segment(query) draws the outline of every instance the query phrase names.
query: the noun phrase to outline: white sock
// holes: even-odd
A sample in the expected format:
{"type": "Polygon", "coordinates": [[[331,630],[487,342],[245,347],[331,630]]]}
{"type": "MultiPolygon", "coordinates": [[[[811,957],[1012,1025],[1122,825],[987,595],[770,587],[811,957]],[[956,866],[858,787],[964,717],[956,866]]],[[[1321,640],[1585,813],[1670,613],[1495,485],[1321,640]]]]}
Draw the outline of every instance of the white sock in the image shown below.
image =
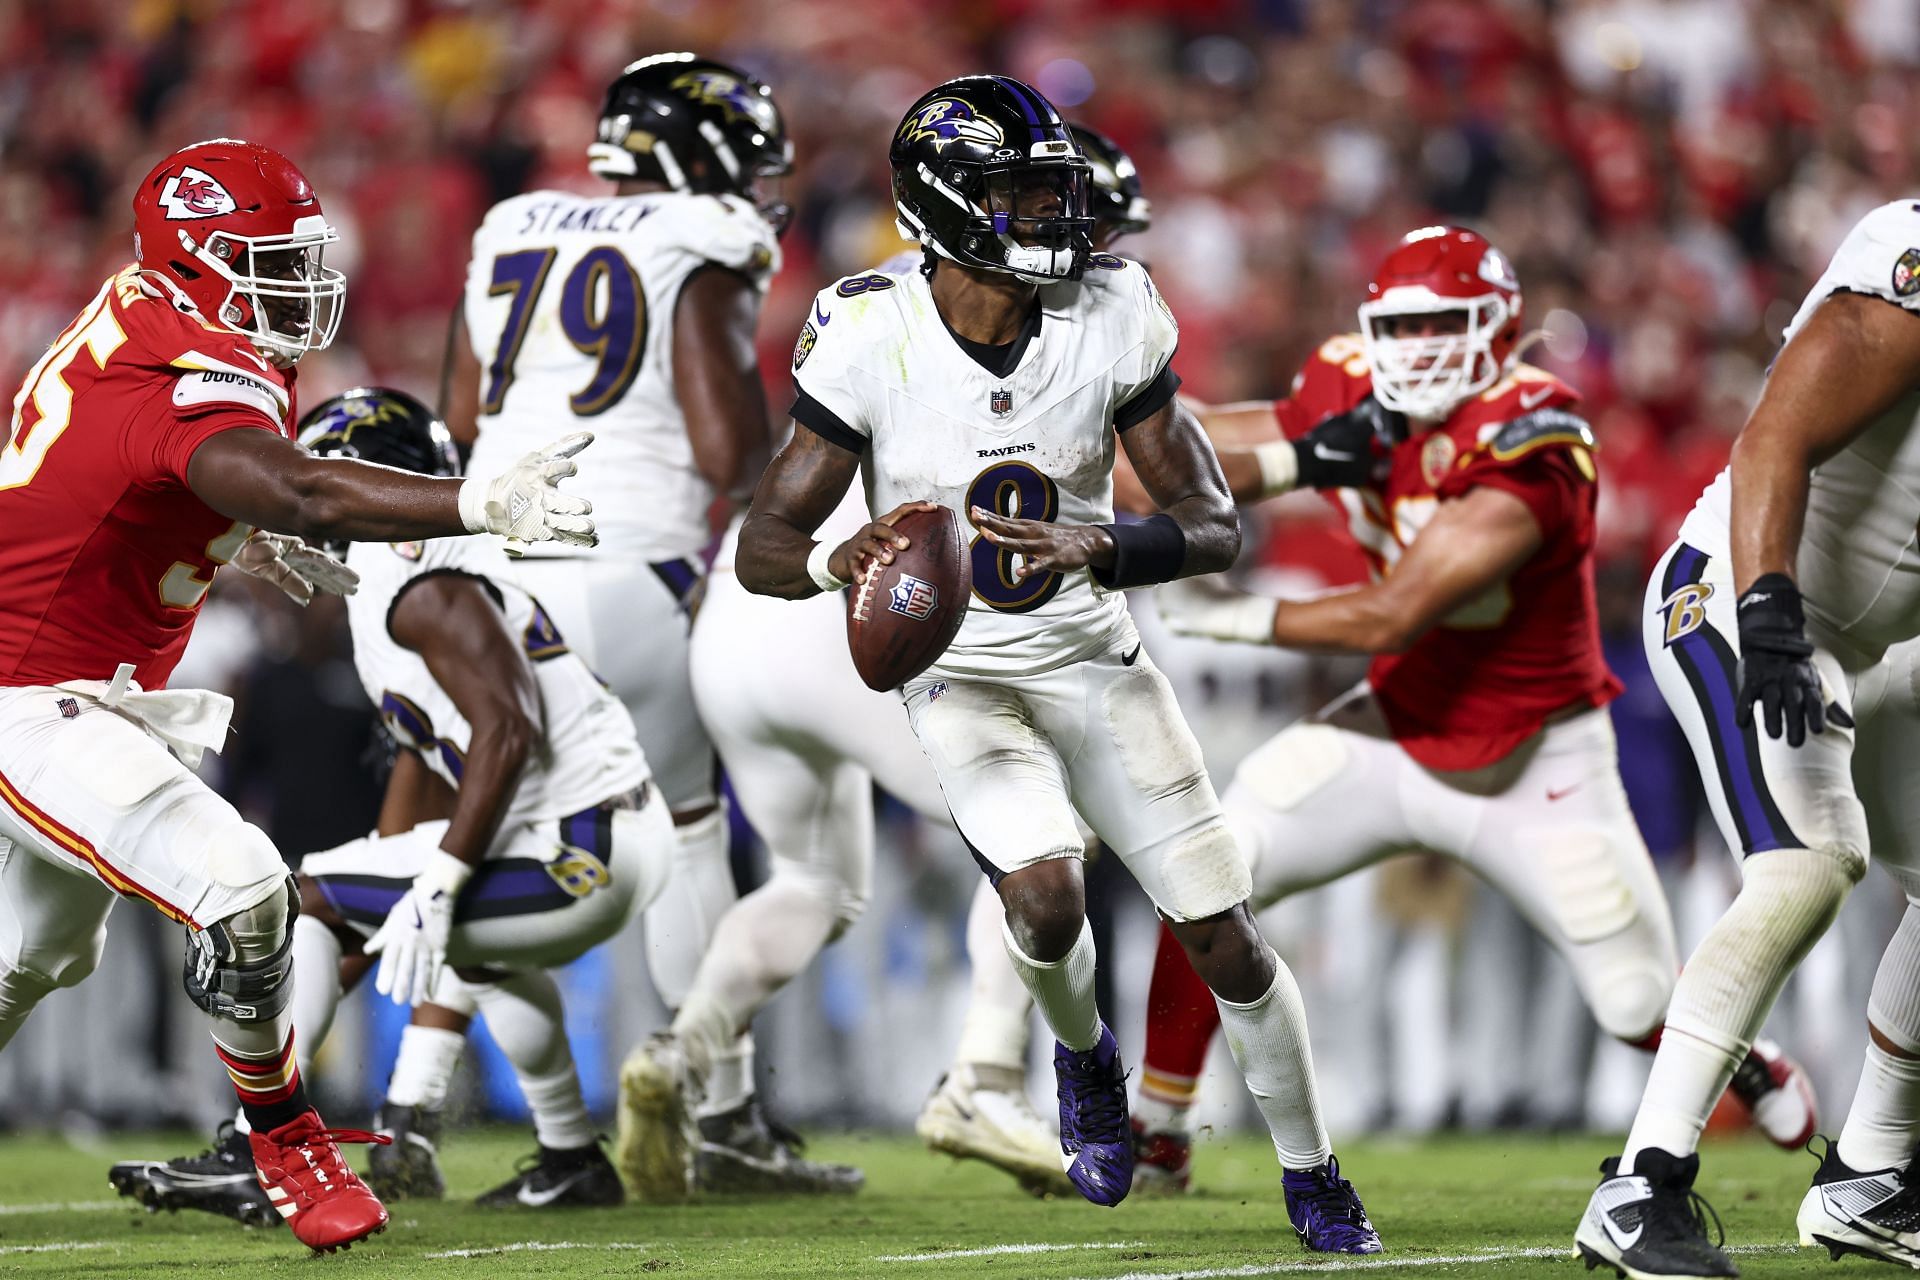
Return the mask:
{"type": "Polygon", "coordinates": [[[1894,1056],[1870,1040],[1866,1048],[1861,1076],[1839,1140],[1840,1158],[1851,1168],[1863,1172],[1906,1166],[1913,1156],[1920,1119],[1920,1059],[1894,1056]]]}
{"type": "Polygon", "coordinates": [[[1745,880],[1739,895],[1687,962],[1678,981],[1642,1103],[1632,1125],[1620,1169],[1628,1174],[1639,1151],[1654,1147],[1682,1157],[1694,1152],[1705,1122],[1766,1019],[1785,982],[1835,917],[1863,867],[1833,854],[1801,849],[1781,849],[1749,855],[1743,867],[1745,880]]]}
{"type": "Polygon", "coordinates": [[[718,809],[704,818],[676,827],[671,873],[657,898],[644,911],[648,966],[660,998],[671,1010],[680,1008],[692,988],[700,962],[707,951],[722,918],[735,903],[736,894],[728,858],[728,835],[724,810],[718,809]]]}
{"type": "Polygon", "coordinates": [[[1005,951],[1056,1039],[1072,1051],[1083,1052],[1098,1044],[1100,1027],[1094,981],[1096,958],[1091,928],[1085,921],[1070,951],[1057,962],[1043,963],[1024,955],[1003,919],[1002,938],[1005,951]]]}
{"type": "Polygon", "coordinates": [[[1283,1169],[1304,1170],[1326,1162],[1332,1151],[1319,1108],[1304,1006],[1296,983],[1286,965],[1274,954],[1275,978],[1269,990],[1253,1003],[1238,1004],[1216,997],[1226,1041],[1266,1122],[1283,1169]]]}
{"type": "Polygon", "coordinates": [[[398,1053],[386,1095],[386,1104],[395,1107],[416,1107],[436,1112],[445,1106],[453,1075],[465,1047],[465,1034],[440,1028],[409,1025],[403,1030],[398,1053]]]}
{"type": "Polygon", "coordinates": [[[833,935],[838,920],[829,887],[816,884],[785,859],[775,858],[773,874],[765,884],[737,902],[719,922],[690,990],[679,1006],[672,1028],[685,1050],[690,1071],[712,1091],[731,1095],[751,1086],[750,1045],[741,1044],[742,1031],[775,994],[812,961],[833,935]],[[739,1076],[741,1051],[748,1053],[745,1077],[739,1076]]]}
{"type": "Polygon", "coordinates": [[[983,876],[970,906],[966,931],[966,948],[971,967],[969,1001],[954,1058],[955,1063],[1003,1067],[1024,1073],[1033,1000],[1015,969],[1003,941],[1004,905],[983,876]]]}
{"type": "Polygon", "coordinates": [[[500,1049],[511,1065],[531,1111],[538,1141],[544,1146],[556,1149],[575,1149],[593,1144],[597,1131],[586,1108],[565,1031],[563,1003],[557,984],[545,969],[517,970],[491,983],[468,983],[480,1012],[500,1049]]]}
{"type": "Polygon", "coordinates": [[[742,1035],[732,1044],[714,1055],[706,1080],[704,1094],[695,1110],[698,1117],[718,1115],[734,1110],[748,1102],[754,1092],[753,1069],[754,1042],[750,1032],[742,1035]]]}
{"type": "Polygon", "coordinates": [[[1191,1105],[1176,1105],[1141,1090],[1131,1105],[1132,1118],[1149,1133],[1190,1133],[1191,1105]]]}
{"type": "Polygon", "coordinates": [[[295,1038],[294,1045],[301,1073],[310,1072],[312,1059],[329,1032],[342,994],[339,982],[339,964],[343,950],[340,941],[326,925],[313,917],[301,916],[294,921],[292,958],[295,977],[291,1006],[295,1038]]]}

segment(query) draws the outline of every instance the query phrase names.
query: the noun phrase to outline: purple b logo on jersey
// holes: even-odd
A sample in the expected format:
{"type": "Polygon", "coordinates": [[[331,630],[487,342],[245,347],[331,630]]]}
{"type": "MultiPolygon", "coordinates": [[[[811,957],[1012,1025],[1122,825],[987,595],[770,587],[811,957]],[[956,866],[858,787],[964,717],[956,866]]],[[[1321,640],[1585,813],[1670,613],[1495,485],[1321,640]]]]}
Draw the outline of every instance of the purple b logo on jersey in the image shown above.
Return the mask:
{"type": "Polygon", "coordinates": [[[930,583],[908,574],[902,573],[890,589],[888,606],[889,610],[903,615],[914,621],[923,621],[929,617],[938,603],[937,589],[930,583]]]}

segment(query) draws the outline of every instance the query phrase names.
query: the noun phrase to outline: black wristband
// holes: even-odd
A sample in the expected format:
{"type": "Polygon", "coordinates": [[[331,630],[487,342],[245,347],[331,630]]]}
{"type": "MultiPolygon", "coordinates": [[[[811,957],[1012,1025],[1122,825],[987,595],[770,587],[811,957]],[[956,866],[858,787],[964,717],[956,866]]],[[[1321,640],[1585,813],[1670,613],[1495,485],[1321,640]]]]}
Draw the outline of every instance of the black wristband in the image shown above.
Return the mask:
{"type": "Polygon", "coordinates": [[[1161,513],[1132,524],[1103,526],[1113,538],[1116,562],[1110,571],[1093,568],[1094,580],[1108,590],[1122,590],[1169,581],[1178,576],[1185,559],[1185,535],[1179,524],[1171,516],[1161,513]]]}

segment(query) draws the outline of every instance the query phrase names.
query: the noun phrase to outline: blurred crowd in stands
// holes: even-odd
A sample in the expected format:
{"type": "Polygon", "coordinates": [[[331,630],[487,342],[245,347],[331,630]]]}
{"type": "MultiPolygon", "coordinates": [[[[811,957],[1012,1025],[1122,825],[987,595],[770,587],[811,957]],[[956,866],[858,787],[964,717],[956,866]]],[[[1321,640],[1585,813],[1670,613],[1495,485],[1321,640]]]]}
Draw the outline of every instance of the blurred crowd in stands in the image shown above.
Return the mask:
{"type": "MultiPolygon", "coordinates": [[[[1183,324],[1178,367],[1191,394],[1212,402],[1278,395],[1321,339],[1347,329],[1375,260],[1405,230],[1439,220],[1473,224],[1508,252],[1523,282],[1533,359],[1577,385],[1602,445],[1605,609],[1628,694],[1618,709],[1630,784],[1655,855],[1685,863],[1699,835],[1690,769],[1637,653],[1644,572],[1726,455],[1789,315],[1850,224],[1873,205],[1920,192],[1920,5],[1903,0],[524,0],[0,0],[0,378],[10,387],[105,277],[130,257],[130,187],[166,151],[205,136],[240,136],[278,146],[304,168],[345,239],[338,256],[351,282],[342,339],[299,369],[304,404],[367,380],[437,398],[449,318],[463,284],[470,234],[491,201],[536,186],[599,190],[583,165],[604,85],[632,57],[683,47],[744,64],[772,84],[797,146],[786,194],[798,211],[762,325],[762,362],[775,410],[788,402],[787,356],[813,290],[897,252],[884,153],[902,109],[931,82],[968,71],[998,69],[1033,82],[1069,116],[1104,129],[1135,157],[1153,205],[1153,229],[1121,247],[1148,262],[1183,324]]],[[[296,615],[223,579],[184,682],[213,684],[241,695],[240,737],[223,764],[228,785],[293,855],[353,835],[377,794],[362,758],[367,718],[334,609],[296,615]]],[[[1351,671],[1265,657],[1257,664],[1181,650],[1198,721],[1245,748],[1351,671]],[[1260,684],[1253,700],[1220,692],[1244,676],[1260,684]]],[[[1256,556],[1291,585],[1338,582],[1358,571],[1311,501],[1266,511],[1256,556]]],[[[1721,877],[1724,859],[1710,834],[1703,850],[1721,877]]]]}

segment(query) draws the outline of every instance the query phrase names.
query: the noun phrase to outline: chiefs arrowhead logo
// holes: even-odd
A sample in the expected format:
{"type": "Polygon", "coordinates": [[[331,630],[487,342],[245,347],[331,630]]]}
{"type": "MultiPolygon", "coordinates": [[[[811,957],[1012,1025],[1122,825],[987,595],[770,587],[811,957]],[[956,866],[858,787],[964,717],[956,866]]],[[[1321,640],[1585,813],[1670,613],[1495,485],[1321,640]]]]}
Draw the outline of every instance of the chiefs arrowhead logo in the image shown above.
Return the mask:
{"type": "Polygon", "coordinates": [[[158,199],[171,221],[214,217],[236,212],[237,204],[231,195],[216,179],[189,165],[179,174],[168,178],[158,199]]]}

